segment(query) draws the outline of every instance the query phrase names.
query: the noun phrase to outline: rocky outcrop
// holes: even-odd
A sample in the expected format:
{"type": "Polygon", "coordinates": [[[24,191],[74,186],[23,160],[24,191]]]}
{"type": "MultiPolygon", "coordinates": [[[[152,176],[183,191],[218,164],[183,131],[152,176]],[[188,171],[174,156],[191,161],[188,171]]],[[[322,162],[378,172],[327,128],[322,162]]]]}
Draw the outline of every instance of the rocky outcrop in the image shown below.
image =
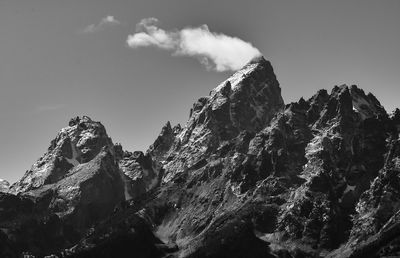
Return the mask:
{"type": "Polygon", "coordinates": [[[132,153],[125,151],[123,157],[119,162],[119,166],[124,176],[126,196],[126,200],[136,199],[140,197],[148,192],[152,190],[159,185],[161,181],[162,171],[161,167],[157,161],[153,160],[152,156],[148,154],[145,155],[142,151],[136,151],[132,153]]]}
{"type": "Polygon", "coordinates": [[[31,198],[43,203],[49,210],[73,224],[78,229],[86,229],[94,223],[110,214],[119,203],[125,200],[123,182],[120,175],[118,165],[110,150],[104,147],[96,157],[90,161],[73,169],[61,180],[53,184],[26,192],[22,195],[31,197],[31,198]]]}
{"type": "Polygon", "coordinates": [[[1,179],[0,180],[0,192],[8,192],[9,190],[10,185],[8,181],[1,179]]]}
{"type": "Polygon", "coordinates": [[[147,154],[151,155],[153,158],[159,161],[164,160],[169,151],[174,143],[176,136],[180,133],[182,129],[179,123],[178,125],[177,125],[172,128],[170,122],[168,121],[164,127],[162,129],[159,135],[155,141],[149,148],[147,151],[147,154]]]}
{"type": "Polygon", "coordinates": [[[142,151],[133,151],[135,152],[124,151],[121,145],[114,146],[114,150],[116,150],[116,154],[123,177],[125,185],[125,192],[126,200],[136,201],[159,186],[164,172],[161,162],[163,163],[169,151],[173,145],[177,135],[182,130],[179,124],[172,128],[170,122],[167,122],[154,142],[144,154],[142,151]]]}

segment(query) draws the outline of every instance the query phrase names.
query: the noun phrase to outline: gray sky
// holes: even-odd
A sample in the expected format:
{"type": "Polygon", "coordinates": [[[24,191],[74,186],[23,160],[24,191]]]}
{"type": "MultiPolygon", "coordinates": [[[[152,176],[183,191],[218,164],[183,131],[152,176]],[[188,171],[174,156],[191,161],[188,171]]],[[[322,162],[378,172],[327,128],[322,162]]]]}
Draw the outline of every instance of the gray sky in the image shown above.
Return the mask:
{"type": "Polygon", "coordinates": [[[206,94],[232,72],[227,71],[219,72],[204,66],[194,57],[176,54],[177,49],[172,50],[155,46],[128,47],[127,37],[134,34],[138,23],[143,19],[153,17],[158,19],[157,27],[173,35],[185,28],[197,28],[205,23],[211,32],[221,33],[249,42],[271,61],[281,85],[285,102],[297,100],[302,96],[309,97],[321,88],[331,89],[336,84],[357,84],[365,90],[373,92],[389,112],[399,105],[400,89],[400,1],[394,0],[299,1],[223,0],[214,1],[202,0],[108,0],[0,0],[0,153],[0,177],[14,182],[43,154],[59,130],[67,125],[69,118],[78,115],[88,115],[104,124],[114,142],[120,142],[128,150],[145,150],[154,140],[167,120],[173,124],[186,122],[192,102],[206,94]]]}

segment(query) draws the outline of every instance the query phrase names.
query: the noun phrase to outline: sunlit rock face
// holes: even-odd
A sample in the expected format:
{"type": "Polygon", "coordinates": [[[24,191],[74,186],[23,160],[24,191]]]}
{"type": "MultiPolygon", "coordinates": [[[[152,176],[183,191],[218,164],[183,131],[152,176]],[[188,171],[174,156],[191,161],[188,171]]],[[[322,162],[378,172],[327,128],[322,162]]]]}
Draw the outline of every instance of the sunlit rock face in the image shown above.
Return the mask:
{"type": "Polygon", "coordinates": [[[167,156],[164,160],[164,164],[165,174],[163,178],[163,182],[168,182],[173,179],[176,175],[185,171],[202,165],[211,154],[216,151],[222,142],[231,140],[239,135],[243,130],[253,134],[260,130],[268,124],[276,112],[283,109],[284,104],[281,95],[281,89],[272,68],[271,64],[262,57],[253,60],[221,84],[211,91],[210,95],[199,99],[193,106],[189,120],[186,125],[179,133],[172,144],[167,156]]]}
{"type": "Polygon", "coordinates": [[[0,254],[27,252],[39,256],[54,254],[60,257],[104,257],[129,255],[139,257],[400,257],[400,146],[399,141],[400,111],[396,110],[389,116],[377,99],[356,86],[338,85],[329,91],[320,89],[313,97],[284,105],[280,87],[270,63],[261,57],[253,60],[210,92],[208,96],[199,98],[193,105],[188,122],[184,126],[165,124],[159,135],[146,151],[127,151],[119,144],[114,145],[101,124],[86,117],[72,119],[68,127],[63,128],[46,153],[21,180],[10,187],[10,193],[0,193],[0,246],[0,254]],[[51,238],[33,242],[32,237],[38,232],[46,232],[51,238]],[[34,221],[29,220],[27,214],[34,214],[34,221]],[[44,244],[51,240],[51,246],[44,244]]]}
{"type": "Polygon", "coordinates": [[[58,181],[30,191],[24,192],[24,196],[30,197],[48,207],[47,208],[60,217],[65,219],[78,228],[83,229],[105,217],[110,214],[119,203],[125,200],[124,195],[124,186],[121,177],[118,165],[111,151],[107,147],[103,147],[95,158],[84,164],[71,169],[65,177],[58,181]]]}
{"type": "Polygon", "coordinates": [[[38,188],[48,184],[52,184],[63,178],[73,169],[90,161],[99,154],[102,148],[106,146],[112,149],[113,144],[110,138],[109,138],[103,125],[99,122],[92,121],[89,117],[77,117],[70,120],[69,126],[62,129],[51,143],[48,149],[45,153],[25,174],[21,180],[11,186],[11,191],[16,193],[20,192],[24,192],[38,188]]]}
{"type": "Polygon", "coordinates": [[[0,179],[0,192],[6,192],[8,191],[10,186],[9,182],[3,179],[0,179]]]}
{"type": "Polygon", "coordinates": [[[127,186],[125,195],[127,200],[139,198],[141,196],[154,189],[158,186],[161,181],[162,171],[160,165],[155,161],[152,158],[149,154],[145,155],[143,152],[139,151],[132,152],[134,153],[125,152],[123,158],[119,161],[119,165],[121,170],[124,175],[125,181],[127,186]]]}

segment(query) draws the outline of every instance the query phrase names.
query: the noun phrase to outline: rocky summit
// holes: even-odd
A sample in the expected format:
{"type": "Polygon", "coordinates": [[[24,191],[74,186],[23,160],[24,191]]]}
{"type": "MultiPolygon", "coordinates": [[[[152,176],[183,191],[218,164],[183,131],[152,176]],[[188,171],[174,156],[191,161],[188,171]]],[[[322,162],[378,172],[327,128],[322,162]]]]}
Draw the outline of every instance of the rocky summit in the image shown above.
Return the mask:
{"type": "Polygon", "coordinates": [[[199,98],[190,110],[190,116],[185,126],[166,124],[157,138],[147,151],[128,151],[120,144],[114,144],[102,124],[84,116],[71,119],[68,125],[60,131],[47,150],[19,181],[11,185],[0,180],[0,257],[154,257],[188,258],[205,257],[400,257],[400,109],[388,114],[376,98],[354,85],[335,86],[331,91],[320,90],[313,97],[284,105],[281,89],[270,63],[262,57],[257,57],[211,91],[209,95],[199,98]]]}

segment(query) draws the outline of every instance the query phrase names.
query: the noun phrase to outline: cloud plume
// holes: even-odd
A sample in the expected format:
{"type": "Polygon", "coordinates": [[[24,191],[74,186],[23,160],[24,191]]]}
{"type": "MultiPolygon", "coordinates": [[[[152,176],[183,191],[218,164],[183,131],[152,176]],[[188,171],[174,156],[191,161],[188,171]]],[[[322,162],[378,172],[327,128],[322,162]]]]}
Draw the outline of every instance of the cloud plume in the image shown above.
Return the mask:
{"type": "Polygon", "coordinates": [[[121,24],[121,22],[117,20],[116,20],[114,16],[107,16],[103,18],[102,18],[100,22],[96,24],[92,24],[87,26],[83,31],[85,33],[91,33],[96,32],[102,30],[107,27],[121,24]]]}
{"type": "Polygon", "coordinates": [[[142,20],[136,26],[136,33],[128,36],[127,43],[129,47],[134,48],[154,46],[162,49],[171,51],[173,55],[195,57],[204,65],[209,69],[214,69],[219,72],[228,71],[234,71],[239,69],[250,60],[255,57],[261,55],[260,51],[250,43],[236,37],[233,37],[220,33],[211,32],[206,24],[199,27],[188,27],[181,30],[166,31],[157,26],[158,20],[155,18],[147,18],[142,20]]]}

